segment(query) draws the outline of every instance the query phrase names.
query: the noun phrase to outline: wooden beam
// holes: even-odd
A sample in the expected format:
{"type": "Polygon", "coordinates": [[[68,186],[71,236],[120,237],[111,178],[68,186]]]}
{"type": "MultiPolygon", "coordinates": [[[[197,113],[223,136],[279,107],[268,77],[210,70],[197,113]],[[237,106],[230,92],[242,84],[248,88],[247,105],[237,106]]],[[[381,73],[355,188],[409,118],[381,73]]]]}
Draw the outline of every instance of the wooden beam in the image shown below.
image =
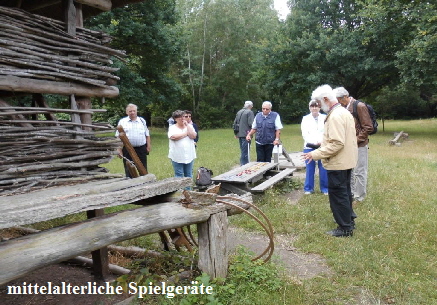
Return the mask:
{"type": "Polygon", "coordinates": [[[107,12],[105,11],[110,11],[112,7],[112,1],[110,0],[75,0],[76,2],[93,7],[101,10],[107,12]]]}
{"type": "Polygon", "coordinates": [[[62,82],[50,81],[28,78],[12,76],[0,76],[0,90],[22,92],[49,94],[69,95],[73,94],[81,96],[114,98],[118,96],[119,92],[118,88],[113,86],[101,87],[96,87],[67,82],[62,82]]]}
{"type": "MultiPolygon", "coordinates": [[[[110,279],[109,278],[110,273],[109,268],[108,247],[102,247],[102,248],[95,250],[91,252],[92,257],[94,274],[95,278],[105,281],[110,279]]],[[[87,215],[88,219],[90,219],[104,215],[104,209],[98,209],[96,210],[87,211],[87,215]]]]}
{"type": "Polygon", "coordinates": [[[101,181],[92,182],[73,186],[55,187],[48,189],[25,194],[20,194],[13,196],[0,196],[0,229],[29,224],[52,219],[90,210],[132,203],[144,199],[181,189],[192,184],[190,178],[170,178],[151,183],[151,179],[155,179],[154,175],[148,175],[133,179],[115,179],[115,182],[101,181]]]}
{"type": "Polygon", "coordinates": [[[30,1],[28,1],[24,3],[21,5],[21,9],[28,11],[33,11],[47,7],[58,4],[62,1],[60,0],[48,0],[44,1],[32,1],[29,3],[30,1]]]}
{"type": "Polygon", "coordinates": [[[136,166],[140,175],[142,176],[147,174],[147,170],[143,164],[142,163],[133,147],[130,142],[124,131],[123,127],[120,125],[118,125],[117,128],[119,135],[120,140],[122,141],[124,146],[127,150],[132,159],[136,166]]]}
{"type": "Polygon", "coordinates": [[[211,215],[207,222],[201,223],[198,224],[199,261],[198,264],[200,269],[208,274],[213,278],[226,278],[227,274],[228,264],[227,233],[228,227],[228,220],[226,211],[211,215]]]}
{"type": "Polygon", "coordinates": [[[66,32],[71,35],[74,36],[76,35],[76,9],[73,0],[63,0],[64,15],[64,19],[66,28],[66,32]]]}
{"type": "Polygon", "coordinates": [[[121,212],[92,219],[82,222],[59,227],[0,243],[0,285],[22,276],[32,271],[54,263],[60,262],[114,243],[161,231],[207,221],[211,214],[226,210],[226,206],[222,205],[204,207],[200,209],[192,209],[184,208],[180,203],[164,203],[121,212]]]}

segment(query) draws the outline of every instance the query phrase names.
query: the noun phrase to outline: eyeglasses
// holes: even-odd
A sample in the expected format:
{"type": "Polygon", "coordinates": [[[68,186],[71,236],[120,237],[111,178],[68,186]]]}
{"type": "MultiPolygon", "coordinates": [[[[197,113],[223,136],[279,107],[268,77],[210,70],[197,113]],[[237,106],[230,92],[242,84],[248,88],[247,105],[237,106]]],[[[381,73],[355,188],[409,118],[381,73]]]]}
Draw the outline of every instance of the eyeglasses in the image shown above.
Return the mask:
{"type": "Polygon", "coordinates": [[[270,110],[270,108],[262,108],[262,110],[270,110]]]}
{"type": "Polygon", "coordinates": [[[183,116],[186,118],[191,118],[191,116],[187,115],[183,116]]]}

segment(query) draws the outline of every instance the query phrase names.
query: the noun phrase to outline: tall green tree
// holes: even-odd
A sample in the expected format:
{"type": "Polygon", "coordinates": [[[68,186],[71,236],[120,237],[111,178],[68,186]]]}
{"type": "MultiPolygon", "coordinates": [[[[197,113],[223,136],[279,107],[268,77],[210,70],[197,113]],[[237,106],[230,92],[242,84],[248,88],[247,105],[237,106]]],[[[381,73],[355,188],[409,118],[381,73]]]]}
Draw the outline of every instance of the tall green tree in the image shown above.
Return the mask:
{"type": "Polygon", "coordinates": [[[167,115],[179,103],[181,88],[171,75],[170,66],[179,59],[181,46],[177,24],[178,16],[175,12],[175,0],[152,0],[128,5],[97,16],[86,21],[87,26],[96,29],[103,30],[115,38],[110,45],[115,48],[127,51],[127,57],[125,62],[116,61],[115,65],[120,67],[119,75],[121,79],[117,85],[121,91],[119,97],[106,101],[105,108],[109,108],[108,115],[116,119],[123,115],[126,104],[131,103],[137,104],[141,111],[157,116],[167,115]]]}
{"type": "Polygon", "coordinates": [[[254,82],[253,76],[260,53],[261,47],[276,31],[279,25],[279,21],[276,12],[272,8],[272,0],[249,0],[233,1],[229,0],[207,1],[190,1],[178,0],[178,7],[181,11],[183,29],[185,34],[185,55],[178,68],[180,81],[184,88],[184,102],[186,106],[194,111],[201,122],[202,127],[213,127],[228,126],[233,118],[236,110],[242,106],[244,100],[262,100],[262,94],[259,83],[254,82]]]}
{"type": "Polygon", "coordinates": [[[317,86],[324,83],[346,87],[352,96],[359,98],[367,98],[378,104],[383,102],[375,97],[382,89],[386,91],[401,90],[400,97],[410,96],[413,91],[411,85],[416,86],[421,82],[431,84],[435,79],[435,67],[429,63],[436,57],[430,51],[433,47],[436,29],[430,25],[430,21],[434,22],[435,5],[422,1],[400,1],[318,0],[296,1],[284,27],[282,43],[276,42],[267,49],[267,60],[262,70],[268,80],[267,87],[288,106],[291,115],[297,121],[302,113],[307,111],[306,107],[311,91],[317,86]],[[409,67],[418,60],[428,67],[424,70],[419,64],[413,71],[409,67]],[[428,52],[420,52],[424,45],[428,47],[428,52]],[[426,35],[420,35],[419,27],[426,35]],[[422,13],[428,18],[420,19],[422,13]],[[423,71],[430,76],[423,77],[423,71]],[[302,109],[300,114],[298,109],[302,109]]]}

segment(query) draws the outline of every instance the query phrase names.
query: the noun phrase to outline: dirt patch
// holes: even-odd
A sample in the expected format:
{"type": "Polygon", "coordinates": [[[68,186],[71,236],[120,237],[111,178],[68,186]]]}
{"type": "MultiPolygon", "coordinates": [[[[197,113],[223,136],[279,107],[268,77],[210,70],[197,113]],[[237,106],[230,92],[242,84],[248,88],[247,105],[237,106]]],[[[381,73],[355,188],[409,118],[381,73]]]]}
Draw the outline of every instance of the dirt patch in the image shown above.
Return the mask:
{"type": "MultiPolygon", "coordinates": [[[[319,255],[307,253],[303,253],[293,246],[293,242],[296,240],[296,236],[290,235],[280,235],[276,234],[274,237],[275,245],[275,249],[273,257],[272,256],[273,261],[283,266],[287,270],[290,275],[299,279],[309,279],[324,274],[328,276],[331,272],[324,259],[319,255]]],[[[268,244],[268,239],[266,235],[251,232],[247,232],[238,228],[230,228],[228,235],[229,248],[232,254],[237,247],[241,245],[258,255],[264,251],[268,244]]]]}

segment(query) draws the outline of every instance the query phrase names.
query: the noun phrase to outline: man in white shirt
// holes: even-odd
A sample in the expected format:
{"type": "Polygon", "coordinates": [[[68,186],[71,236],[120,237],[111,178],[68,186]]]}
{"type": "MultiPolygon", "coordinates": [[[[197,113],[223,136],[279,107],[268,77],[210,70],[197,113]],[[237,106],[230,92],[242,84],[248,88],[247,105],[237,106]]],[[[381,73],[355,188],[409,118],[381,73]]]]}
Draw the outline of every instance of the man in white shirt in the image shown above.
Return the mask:
{"type": "MultiPolygon", "coordinates": [[[[121,119],[117,124],[122,126],[126,134],[126,135],[141,161],[146,169],[147,171],[147,155],[151,150],[151,146],[150,135],[145,119],[141,117],[138,117],[137,112],[138,107],[134,104],[128,104],[126,108],[126,113],[128,116],[121,119]]],[[[132,160],[132,158],[125,147],[118,149],[119,155],[120,158],[124,157],[128,159],[128,160],[132,160]]],[[[132,178],[126,165],[126,161],[127,160],[123,159],[123,165],[124,163],[126,177],[132,178]]],[[[116,134],[117,138],[119,135],[118,130],[116,134]]]]}

